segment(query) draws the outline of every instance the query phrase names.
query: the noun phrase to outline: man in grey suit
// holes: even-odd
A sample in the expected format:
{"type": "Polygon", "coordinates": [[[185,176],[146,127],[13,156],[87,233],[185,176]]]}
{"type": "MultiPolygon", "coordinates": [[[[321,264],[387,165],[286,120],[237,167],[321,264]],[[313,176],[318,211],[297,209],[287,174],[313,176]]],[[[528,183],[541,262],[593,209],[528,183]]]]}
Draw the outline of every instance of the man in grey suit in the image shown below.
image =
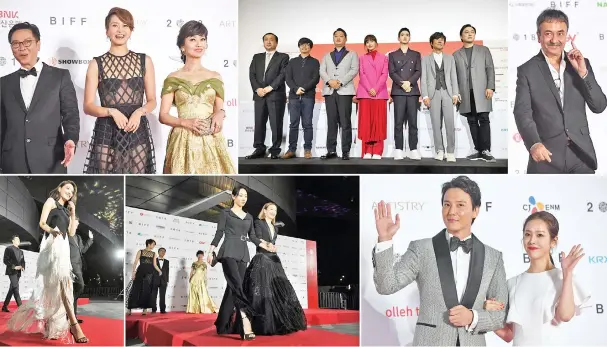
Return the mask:
{"type": "Polygon", "coordinates": [[[78,103],[75,90],[68,70],[49,66],[41,62],[38,57],[40,49],[40,31],[36,25],[24,22],[13,26],[9,32],[8,38],[14,57],[22,68],[0,79],[0,137],[1,145],[0,168],[4,174],[32,173],[65,174],[74,154],[80,130],[78,103]]]}
{"type": "Polygon", "coordinates": [[[455,162],[455,144],[454,105],[459,101],[459,92],[455,61],[452,55],[442,53],[446,40],[445,35],[439,31],[430,36],[430,44],[432,48],[432,53],[422,58],[422,66],[421,89],[424,105],[430,109],[434,141],[435,155],[435,159],[441,161],[445,159],[449,162],[455,162]],[[443,119],[446,127],[447,144],[446,153],[443,142],[442,129],[443,119]]]}
{"type": "Polygon", "coordinates": [[[541,45],[541,51],[527,62],[518,68],[515,105],[513,111],[518,130],[529,153],[527,173],[594,173],[597,168],[597,160],[589,129],[586,112],[586,105],[594,113],[601,113],[607,108],[607,99],[596,80],[590,63],[574,45],[572,51],[564,52],[569,24],[567,15],[560,10],[548,9],[540,14],[536,22],[538,38],[541,45]]]}
{"type": "Polygon", "coordinates": [[[468,156],[468,160],[483,160],[489,162],[496,162],[495,158],[491,154],[491,135],[489,114],[492,110],[492,99],[495,89],[495,71],[491,52],[487,47],[474,44],[476,30],[471,24],[465,24],[460,31],[460,37],[463,43],[463,47],[456,51],[454,55],[456,66],[458,84],[460,91],[461,102],[458,106],[459,113],[467,118],[476,152],[468,156]]]}
{"type": "Polygon", "coordinates": [[[471,231],[471,227],[479,212],[481,204],[481,193],[477,183],[464,176],[460,176],[442,185],[442,217],[446,228],[432,238],[412,241],[404,255],[394,255],[392,240],[400,225],[400,219],[398,214],[392,219],[390,206],[381,201],[375,211],[376,226],[378,234],[378,243],[373,251],[374,281],[378,293],[384,295],[393,294],[416,281],[419,289],[420,299],[419,317],[416,326],[413,344],[429,346],[460,346],[485,345],[485,333],[502,328],[505,323],[506,314],[504,310],[488,311],[484,309],[485,299],[500,298],[500,302],[506,304],[508,299],[508,290],[502,256],[500,252],[482,243],[471,231]]]}
{"type": "Polygon", "coordinates": [[[352,127],[351,122],[352,104],[352,100],[356,93],[353,81],[359,71],[359,60],[357,54],[346,49],[347,34],[343,29],[339,28],[333,34],[335,49],[331,52],[323,57],[320,67],[320,76],[324,83],[322,93],[325,98],[325,102],[327,117],[327,154],[322,156],[321,159],[332,159],[338,157],[336,152],[338,127],[341,127],[341,138],[342,160],[349,160],[350,152],[352,141],[352,127]]]}

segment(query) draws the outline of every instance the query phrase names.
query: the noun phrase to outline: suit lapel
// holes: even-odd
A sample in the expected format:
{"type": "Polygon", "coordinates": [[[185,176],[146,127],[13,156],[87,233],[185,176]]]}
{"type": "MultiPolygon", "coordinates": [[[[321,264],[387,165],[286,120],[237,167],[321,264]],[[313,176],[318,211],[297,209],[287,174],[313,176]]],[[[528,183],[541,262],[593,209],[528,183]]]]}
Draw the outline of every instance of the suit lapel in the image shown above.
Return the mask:
{"type": "Polygon", "coordinates": [[[473,244],[471,254],[470,262],[468,279],[465,292],[462,299],[461,304],[471,310],[478,294],[483,274],[484,267],[485,251],[484,244],[473,235],[472,234],[473,244]]]}
{"type": "Polygon", "coordinates": [[[330,54],[330,56],[335,66],[337,66],[338,65],[336,59],[335,51],[332,51],[330,54]]]}
{"type": "Polygon", "coordinates": [[[11,75],[11,81],[10,83],[15,99],[25,114],[26,112],[27,114],[27,109],[25,105],[21,90],[20,79],[20,75],[16,72],[11,75]]]}
{"type": "Polygon", "coordinates": [[[33,110],[45,91],[48,91],[47,85],[49,85],[52,81],[52,75],[49,67],[43,62],[43,67],[41,70],[39,78],[36,84],[36,87],[28,111],[29,113],[33,110]]]}
{"type": "Polygon", "coordinates": [[[471,66],[475,66],[475,58],[478,58],[478,56],[480,53],[480,52],[477,45],[473,45],[472,50],[471,62],[471,66]]]}
{"type": "MultiPolygon", "coordinates": [[[[273,63],[277,60],[278,51],[275,51],[271,58],[269,62],[266,70],[264,71],[267,73],[271,67],[273,63]]],[[[265,56],[264,58],[264,67],[265,65],[265,56]]]]}
{"type": "Polygon", "coordinates": [[[432,52],[429,56],[431,71],[434,77],[436,77],[436,66],[437,64],[434,58],[433,54],[432,52]]]}
{"type": "MultiPolygon", "coordinates": [[[[575,88],[574,78],[579,75],[570,63],[569,60],[565,54],[565,56],[566,66],[564,76],[564,100],[566,101],[572,90],[576,89],[575,88]]],[[[564,110],[564,105],[562,105],[564,110]]]]}
{"type": "Polygon", "coordinates": [[[541,51],[540,52],[537,57],[538,58],[537,62],[539,68],[547,83],[549,88],[556,100],[560,110],[563,114],[563,110],[559,93],[557,89],[549,67],[547,62],[541,51]]]}
{"type": "Polygon", "coordinates": [[[454,276],[450,252],[445,233],[447,229],[444,229],[431,239],[432,241],[436,259],[439,274],[439,278],[445,304],[448,309],[450,309],[458,305],[459,301],[457,297],[457,293],[454,276]]]}

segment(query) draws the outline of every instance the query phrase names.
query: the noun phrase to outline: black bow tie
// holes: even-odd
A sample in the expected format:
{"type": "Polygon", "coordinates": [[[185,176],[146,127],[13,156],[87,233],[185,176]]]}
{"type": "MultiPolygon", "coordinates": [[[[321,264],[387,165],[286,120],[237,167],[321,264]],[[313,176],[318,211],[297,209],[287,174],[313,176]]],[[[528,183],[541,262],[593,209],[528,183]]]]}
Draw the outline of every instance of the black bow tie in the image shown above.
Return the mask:
{"type": "Polygon", "coordinates": [[[37,72],[35,67],[31,68],[33,69],[28,70],[20,69],[19,72],[20,77],[23,78],[27,77],[28,75],[37,76],[38,73],[37,72]]]}
{"type": "Polygon", "coordinates": [[[470,238],[464,241],[459,240],[457,237],[451,237],[450,242],[450,250],[451,252],[456,251],[460,246],[467,255],[472,249],[472,238],[470,238]]]}

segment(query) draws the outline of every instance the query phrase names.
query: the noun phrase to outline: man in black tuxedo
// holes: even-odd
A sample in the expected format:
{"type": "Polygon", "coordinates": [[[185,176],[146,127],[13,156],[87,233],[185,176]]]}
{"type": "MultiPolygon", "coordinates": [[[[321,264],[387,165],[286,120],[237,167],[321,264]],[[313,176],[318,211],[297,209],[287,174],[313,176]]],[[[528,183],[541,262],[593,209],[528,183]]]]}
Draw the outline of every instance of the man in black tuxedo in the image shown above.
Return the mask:
{"type": "MultiPolygon", "coordinates": [[[[77,317],[77,302],[78,298],[82,293],[84,289],[83,271],[86,267],[83,255],[89,249],[93,242],[93,233],[89,230],[89,237],[85,244],[77,233],[73,236],[69,236],[70,254],[70,258],[74,275],[73,288],[74,304],[74,313],[77,317]]],[[[78,323],[82,323],[82,319],[78,319],[78,323]]],[[[80,223],[77,219],[75,223],[80,223]]]]}
{"type": "Polygon", "coordinates": [[[21,300],[19,292],[19,281],[21,276],[21,272],[25,270],[25,261],[23,251],[19,248],[20,240],[18,236],[14,235],[12,238],[12,246],[6,247],[3,258],[3,261],[6,266],[5,275],[9,276],[10,286],[6,298],[2,307],[2,312],[10,312],[8,306],[13,295],[18,306],[21,306],[21,300]]]}
{"type": "Polygon", "coordinates": [[[36,25],[24,22],[13,26],[9,32],[8,38],[14,57],[22,68],[0,79],[0,136],[1,145],[0,168],[6,174],[33,173],[46,173],[65,174],[74,154],[80,130],[78,102],[69,71],[44,64],[38,57],[40,49],[40,31],[36,25]]]}
{"type": "Polygon", "coordinates": [[[254,152],[244,158],[249,159],[262,158],[266,156],[265,138],[266,134],[266,125],[269,118],[272,135],[272,146],[269,151],[272,159],[279,159],[281,150],[283,123],[286,104],[286,88],[285,84],[286,70],[289,60],[289,55],[276,51],[278,37],[271,32],[263,36],[264,47],[267,52],[255,54],[252,60],[249,73],[250,81],[253,92],[255,122],[254,127],[254,152]]]}
{"type": "Polygon", "coordinates": [[[158,289],[160,289],[160,302],[159,304],[161,313],[166,313],[166,302],[165,304],[167,285],[168,287],[169,273],[169,262],[167,259],[163,259],[166,253],[166,248],[160,248],[158,251],[157,266],[162,270],[162,275],[160,275],[156,272],[154,272],[153,293],[152,292],[153,302],[152,313],[154,313],[158,310],[156,304],[158,296],[158,289]]]}

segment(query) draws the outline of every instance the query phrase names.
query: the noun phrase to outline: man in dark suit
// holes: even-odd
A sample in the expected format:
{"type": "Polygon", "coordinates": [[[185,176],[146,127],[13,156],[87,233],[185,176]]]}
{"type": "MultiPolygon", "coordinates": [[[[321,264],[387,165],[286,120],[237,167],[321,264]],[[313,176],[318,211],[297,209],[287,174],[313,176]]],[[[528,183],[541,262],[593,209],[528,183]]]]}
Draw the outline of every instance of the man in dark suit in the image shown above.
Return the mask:
{"type": "MultiPolygon", "coordinates": [[[[87,252],[93,242],[93,233],[89,230],[89,237],[85,244],[77,233],[73,236],[69,236],[70,254],[70,258],[74,275],[73,286],[73,295],[74,299],[73,303],[74,307],[74,313],[77,317],[77,302],[78,298],[82,293],[85,286],[83,278],[83,270],[86,269],[83,254],[87,252]]],[[[82,319],[78,319],[78,323],[82,323],[82,319]]],[[[76,223],[80,222],[77,219],[76,223]]],[[[78,224],[75,226],[78,227],[78,224]]]]}
{"type": "Polygon", "coordinates": [[[267,52],[255,54],[252,60],[249,73],[250,81],[253,92],[255,122],[254,129],[254,145],[255,149],[253,153],[244,158],[249,159],[254,159],[266,157],[265,137],[266,133],[266,125],[269,118],[272,135],[272,146],[269,151],[272,159],[279,159],[281,150],[283,123],[286,104],[285,72],[290,58],[287,54],[276,51],[278,37],[271,32],[263,36],[264,47],[267,52]]]}
{"type": "Polygon", "coordinates": [[[541,51],[518,69],[514,115],[518,130],[530,155],[526,173],[594,173],[597,168],[597,160],[593,144],[590,136],[586,112],[586,105],[594,113],[601,113],[607,108],[607,99],[596,80],[590,63],[574,45],[572,51],[564,52],[569,24],[567,15],[560,10],[548,9],[541,13],[537,20],[537,32],[541,47],[541,51]]]}
{"type": "Polygon", "coordinates": [[[10,284],[9,289],[2,308],[2,312],[10,312],[8,306],[13,295],[18,306],[21,306],[21,300],[19,292],[19,281],[21,276],[21,272],[25,270],[25,261],[23,251],[19,248],[20,240],[18,236],[14,235],[12,238],[12,246],[6,247],[3,258],[3,261],[6,266],[5,274],[9,277],[10,284]]]}
{"type": "Polygon", "coordinates": [[[403,151],[404,147],[403,124],[408,125],[409,131],[409,135],[408,140],[410,153],[409,157],[414,160],[421,160],[421,155],[417,149],[418,141],[418,133],[417,122],[418,110],[420,106],[419,98],[421,93],[419,89],[418,82],[421,76],[421,56],[419,52],[409,49],[410,36],[410,32],[408,28],[402,28],[399,32],[400,49],[393,52],[389,53],[389,75],[393,82],[391,91],[391,95],[394,103],[394,115],[395,119],[394,128],[395,149],[394,160],[400,160],[404,158],[403,151]]]}
{"type": "Polygon", "coordinates": [[[159,288],[160,290],[160,300],[159,304],[161,313],[166,313],[166,302],[165,304],[167,285],[168,287],[169,273],[169,261],[166,259],[164,259],[166,252],[166,248],[160,248],[158,251],[157,266],[162,270],[162,275],[161,275],[154,271],[153,284],[153,291],[152,295],[153,299],[153,304],[152,311],[154,314],[157,310],[156,302],[157,302],[159,288]]]}
{"type": "Polygon", "coordinates": [[[22,68],[0,79],[0,126],[1,148],[0,167],[5,174],[28,173],[46,173],[65,174],[75,152],[75,145],[78,141],[80,129],[78,103],[75,90],[68,70],[48,66],[38,59],[40,48],[40,32],[37,26],[24,22],[13,26],[9,32],[8,38],[14,57],[22,68]]]}

